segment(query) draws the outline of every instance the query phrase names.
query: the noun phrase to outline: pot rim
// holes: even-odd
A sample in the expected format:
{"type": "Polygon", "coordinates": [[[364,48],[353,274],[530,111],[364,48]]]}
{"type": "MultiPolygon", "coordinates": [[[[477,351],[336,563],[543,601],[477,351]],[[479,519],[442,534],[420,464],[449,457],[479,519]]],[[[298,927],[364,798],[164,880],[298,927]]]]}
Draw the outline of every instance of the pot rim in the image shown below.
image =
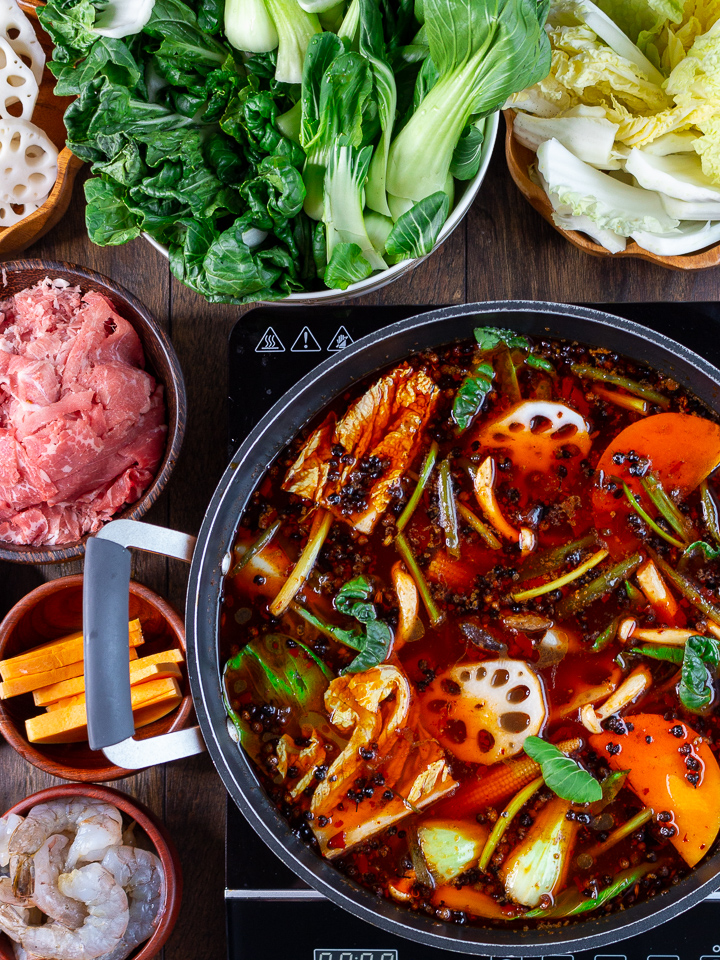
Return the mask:
{"type": "Polygon", "coordinates": [[[602,347],[604,338],[621,343],[614,349],[664,371],[688,387],[711,408],[720,411],[720,371],[688,348],[642,325],[592,308],[547,302],[507,300],[447,307],[415,315],[363,337],[340,353],[322,362],[286,393],[259,422],[238,449],[221,480],[207,510],[191,565],[186,620],[189,674],[194,703],[208,750],[228,792],[257,834],[294,873],[339,906],[388,932],[438,948],[473,955],[504,954],[508,956],[541,955],[546,945],[554,955],[560,943],[568,951],[591,949],[640,934],[694,906],[716,888],[720,869],[720,851],[695,869],[674,888],[619,913],[528,931],[448,924],[417,915],[378,898],[346,877],[295,836],[261,787],[249,761],[230,737],[222,698],[217,646],[222,579],[218,571],[233,541],[239,517],[249,496],[270,463],[292,437],[344,389],[421,348],[436,347],[470,337],[475,326],[494,321],[539,336],[557,336],[602,347]]]}

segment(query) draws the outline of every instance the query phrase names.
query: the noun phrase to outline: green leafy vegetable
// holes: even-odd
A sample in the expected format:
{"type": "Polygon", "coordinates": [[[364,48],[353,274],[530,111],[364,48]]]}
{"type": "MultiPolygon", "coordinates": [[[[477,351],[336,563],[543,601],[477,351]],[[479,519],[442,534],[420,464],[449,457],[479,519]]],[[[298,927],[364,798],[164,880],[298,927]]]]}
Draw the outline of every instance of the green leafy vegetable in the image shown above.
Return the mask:
{"type": "Polygon", "coordinates": [[[702,554],[706,560],[716,560],[720,558],[720,548],[713,547],[704,541],[695,541],[686,547],[682,555],[682,559],[689,558],[702,554]]]}
{"type": "Polygon", "coordinates": [[[551,363],[547,360],[534,354],[530,354],[525,361],[528,366],[537,369],[542,370],[552,375],[555,375],[555,369],[551,363]]]}
{"type": "Polygon", "coordinates": [[[386,623],[378,619],[375,606],[370,600],[374,592],[371,582],[365,577],[360,576],[346,583],[335,597],[334,604],[338,612],[357,620],[364,626],[364,633],[357,634],[356,647],[359,654],[348,667],[344,668],[343,673],[356,673],[378,665],[387,657],[393,640],[393,632],[386,623]]]}
{"type": "Polygon", "coordinates": [[[677,664],[682,664],[684,656],[684,651],[682,647],[665,646],[652,644],[645,644],[632,648],[627,652],[677,664]]]}
{"type": "Polygon", "coordinates": [[[431,252],[437,241],[441,229],[447,218],[450,204],[447,194],[441,191],[426,198],[412,206],[409,210],[398,218],[386,240],[385,247],[389,264],[393,264],[405,259],[422,257],[431,252]]]}
{"type": "Polygon", "coordinates": [[[684,707],[692,713],[703,714],[714,699],[714,681],[720,661],[720,643],[715,638],[695,636],[689,638],[685,645],[681,678],[678,690],[680,700],[684,707]]]}
{"type": "Polygon", "coordinates": [[[363,254],[363,252],[357,243],[337,243],[331,257],[324,269],[324,276],[329,287],[345,290],[352,284],[367,278],[372,274],[373,268],[363,254]]]}
{"type": "Polygon", "coordinates": [[[535,736],[529,736],[524,742],[524,748],[527,755],[540,764],[545,784],[558,796],[573,803],[588,803],[600,800],[602,796],[602,790],[599,782],[595,779],[575,761],[565,755],[555,746],[535,736]]]}
{"type": "Polygon", "coordinates": [[[474,331],[475,338],[481,350],[485,351],[489,351],[494,349],[501,345],[506,346],[509,350],[516,349],[530,351],[528,339],[514,332],[514,331],[500,328],[486,327],[477,327],[474,331]]]}
{"type": "Polygon", "coordinates": [[[457,391],[453,402],[452,417],[460,430],[466,430],[481,410],[485,400],[491,391],[494,374],[493,366],[489,363],[480,363],[473,373],[466,377],[457,391]]]}

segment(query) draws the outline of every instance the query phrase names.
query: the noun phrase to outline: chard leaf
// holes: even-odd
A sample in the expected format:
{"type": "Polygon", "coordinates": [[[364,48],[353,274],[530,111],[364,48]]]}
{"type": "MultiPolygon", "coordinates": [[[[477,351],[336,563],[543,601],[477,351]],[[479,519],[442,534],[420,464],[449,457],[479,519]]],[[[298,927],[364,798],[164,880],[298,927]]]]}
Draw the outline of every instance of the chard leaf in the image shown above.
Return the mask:
{"type": "Polygon", "coordinates": [[[500,345],[504,345],[510,349],[530,350],[528,339],[511,330],[489,327],[479,327],[474,330],[475,338],[482,351],[487,351],[492,350],[500,345]]]}
{"type": "Polygon", "coordinates": [[[373,268],[365,258],[359,245],[355,243],[338,243],[333,250],[332,255],[325,268],[324,279],[326,286],[331,289],[335,288],[344,290],[352,284],[367,278],[372,274],[373,268]]]}
{"type": "Polygon", "coordinates": [[[712,701],[714,692],[713,682],[720,660],[720,643],[714,638],[695,636],[686,641],[680,683],[678,689],[679,698],[685,708],[694,714],[703,714],[712,701]]]}
{"type": "Polygon", "coordinates": [[[460,430],[466,430],[480,411],[486,398],[491,391],[494,374],[492,365],[488,363],[481,363],[476,369],[474,373],[465,378],[456,394],[452,409],[452,417],[460,430]]]}
{"type": "Polygon", "coordinates": [[[575,761],[565,755],[555,746],[535,736],[529,736],[524,742],[524,748],[527,755],[540,764],[545,784],[558,796],[573,803],[588,803],[600,800],[602,796],[602,790],[599,782],[595,779],[575,761]]]}
{"type": "Polygon", "coordinates": [[[441,229],[447,218],[449,210],[449,197],[442,191],[428,197],[417,203],[397,220],[389,234],[385,246],[388,261],[393,264],[405,259],[421,257],[431,252],[436,243],[441,229]]]}

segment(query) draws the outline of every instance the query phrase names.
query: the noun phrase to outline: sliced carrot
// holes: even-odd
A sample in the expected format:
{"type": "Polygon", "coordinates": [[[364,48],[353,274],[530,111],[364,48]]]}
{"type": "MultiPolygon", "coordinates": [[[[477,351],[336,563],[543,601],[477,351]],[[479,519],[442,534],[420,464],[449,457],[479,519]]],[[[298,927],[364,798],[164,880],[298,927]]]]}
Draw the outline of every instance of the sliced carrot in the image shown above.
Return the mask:
{"type": "Polygon", "coordinates": [[[681,720],[666,720],[657,714],[638,714],[626,718],[634,727],[623,736],[609,732],[589,737],[590,746],[615,770],[629,770],[627,783],[645,805],[653,808],[656,816],[662,812],[669,812],[673,819],[663,823],[676,829],[671,842],[689,866],[694,866],[708,852],[720,829],[720,766],[704,739],[681,720]],[[689,769],[687,759],[697,760],[698,770],[689,769]],[[687,777],[700,776],[696,785],[687,777]],[[684,754],[679,751],[688,747],[690,751],[684,754]]]}
{"type": "Polygon", "coordinates": [[[704,418],[678,413],[662,413],[639,420],[625,428],[611,443],[601,456],[597,468],[598,483],[593,494],[596,527],[601,531],[609,530],[615,547],[614,553],[623,551],[634,538],[626,519],[633,510],[627,502],[614,497],[607,486],[610,477],[615,476],[625,480],[634,493],[643,493],[638,478],[629,473],[630,462],[616,463],[614,458],[619,454],[633,453],[649,460],[651,470],[658,478],[667,492],[677,490],[683,498],[693,491],[720,464],[720,426],[704,418]]]}

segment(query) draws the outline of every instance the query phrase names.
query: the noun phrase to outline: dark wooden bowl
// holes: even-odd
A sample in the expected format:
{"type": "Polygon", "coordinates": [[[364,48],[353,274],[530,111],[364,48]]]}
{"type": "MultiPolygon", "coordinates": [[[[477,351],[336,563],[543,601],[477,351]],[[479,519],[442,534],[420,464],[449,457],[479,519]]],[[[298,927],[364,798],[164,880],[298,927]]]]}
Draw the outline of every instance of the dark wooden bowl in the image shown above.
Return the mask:
{"type": "MultiPolygon", "coordinates": [[[[48,276],[61,278],[81,287],[82,291],[94,290],[103,294],[112,302],[118,313],[132,324],[139,336],[144,350],[147,370],[164,386],[168,429],[165,453],[156,477],[140,499],[115,515],[113,519],[140,519],[156,501],[166,486],[179,455],[185,431],[187,417],[185,384],[179,361],[170,340],[141,301],[114,281],[91,270],[65,262],[42,260],[15,260],[0,265],[0,301],[29,287],[48,276]]],[[[0,542],[0,559],[18,562],[47,563],[65,561],[83,555],[86,536],[79,541],[59,546],[24,546],[0,542]]]]}
{"type": "Polygon", "coordinates": [[[529,177],[529,167],[536,162],[536,154],[521,144],[513,135],[515,111],[507,108],[504,112],[506,124],[506,157],[509,171],[517,187],[536,211],[540,213],[551,226],[577,248],[595,257],[630,258],[642,259],[671,270],[689,270],[706,269],[720,265],[720,244],[715,244],[698,252],[674,256],[661,256],[646,250],[630,239],[625,250],[614,254],[592,240],[584,233],[562,229],[554,223],[552,206],[544,190],[529,177]]]}
{"type": "MultiPolygon", "coordinates": [[[[65,111],[74,98],[54,96],[55,80],[46,65],[40,86],[38,99],[31,121],[44,131],[60,152],[58,158],[58,176],[47,201],[36,211],[12,227],[0,228],[0,256],[20,253],[54,227],[65,214],[71,201],[74,180],[83,163],[66,146],[66,131],[63,119],[65,111]]],[[[29,18],[48,60],[52,56],[53,44],[49,37],[39,24],[36,8],[43,5],[39,0],[20,0],[19,6],[29,18]]]]}
{"type": "MultiPolygon", "coordinates": [[[[32,807],[40,803],[77,796],[82,796],[113,804],[121,811],[127,826],[134,820],[147,837],[153,850],[160,859],[164,877],[161,905],[154,933],[130,955],[130,960],[150,960],[158,954],[170,936],[178,917],[182,898],[183,886],[182,871],[178,852],[164,824],[140,802],[112,788],[93,785],[80,787],[66,784],[54,786],[40,791],[18,802],[4,814],[27,815],[32,807]]],[[[15,960],[11,942],[4,934],[0,934],[0,960],[15,960]]]]}
{"type": "MultiPolygon", "coordinates": [[[[82,629],[82,574],[52,580],[35,589],[13,607],[0,624],[0,661],[19,654],[23,651],[82,629]]],[[[91,751],[87,742],[68,744],[32,744],[26,739],[25,720],[40,713],[42,709],[35,706],[32,693],[0,701],[0,732],[23,758],[38,768],[56,777],[80,782],[109,781],[130,775],[134,772],[112,765],[101,751],[91,751]]],[[[185,633],[182,619],[165,600],[139,583],[130,582],[129,617],[141,619],[145,641],[137,651],[140,657],[177,647],[185,653],[185,633]]],[[[137,731],[137,739],[144,739],[181,729],[187,722],[192,710],[192,703],[185,665],[181,663],[183,700],[174,711],[137,731]]]]}

